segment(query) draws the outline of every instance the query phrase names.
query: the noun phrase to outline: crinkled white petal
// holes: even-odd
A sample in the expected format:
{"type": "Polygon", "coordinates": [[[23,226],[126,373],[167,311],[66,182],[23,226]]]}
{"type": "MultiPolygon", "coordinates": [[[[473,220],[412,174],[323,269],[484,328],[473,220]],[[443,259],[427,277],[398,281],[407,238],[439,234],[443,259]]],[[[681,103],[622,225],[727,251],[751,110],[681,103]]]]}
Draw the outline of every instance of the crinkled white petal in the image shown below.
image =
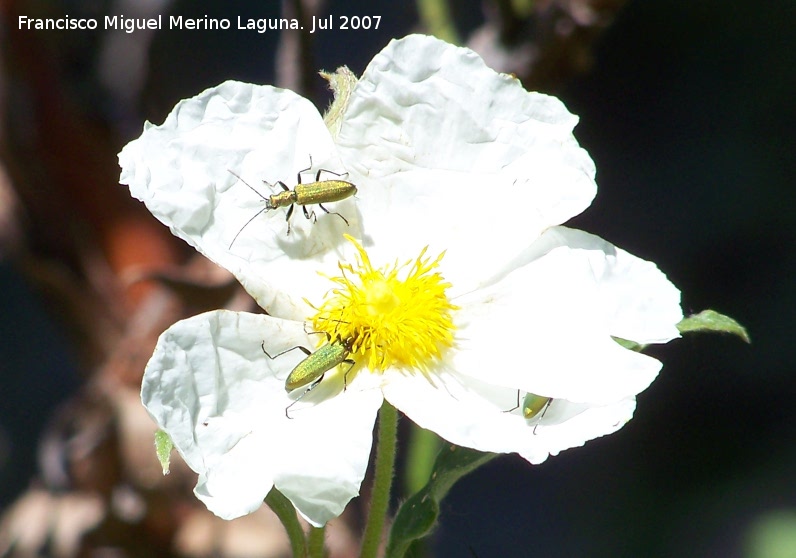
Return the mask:
{"type": "Polygon", "coordinates": [[[647,387],[657,375],[661,364],[653,358],[622,348],[611,336],[612,315],[607,315],[600,288],[599,278],[595,276],[591,252],[558,246],[540,257],[520,267],[489,286],[454,299],[460,308],[455,317],[457,326],[456,345],[447,359],[459,373],[490,383],[558,399],[602,405],[632,397],[647,387]]]}
{"type": "Polygon", "coordinates": [[[566,247],[588,261],[597,289],[597,295],[608,330],[613,336],[642,344],[665,343],[680,336],[676,326],[683,318],[680,302],[680,292],[657,267],[654,263],[637,257],[595,235],[575,229],[560,226],[550,228],[534,243],[530,245],[505,269],[494,276],[493,280],[498,280],[514,269],[534,262],[556,248],[566,247]]]}
{"type": "Polygon", "coordinates": [[[434,377],[434,385],[421,375],[404,375],[392,372],[384,388],[385,397],[421,427],[432,430],[450,442],[482,451],[519,454],[532,463],[540,463],[548,457],[569,448],[583,445],[588,440],[615,432],[631,419],[635,405],[635,398],[629,398],[604,406],[579,404],[563,400],[554,400],[547,409],[532,419],[526,419],[514,408],[517,404],[518,391],[484,384],[460,377],[456,373],[442,372],[434,377]]]}
{"type": "Polygon", "coordinates": [[[470,290],[486,285],[498,270],[502,270],[542,233],[541,228],[527,227],[534,219],[528,215],[539,207],[528,184],[507,176],[437,170],[415,170],[403,173],[381,183],[377,192],[364,193],[360,201],[365,245],[373,262],[383,263],[412,259],[426,246],[430,247],[428,253],[433,256],[445,251],[443,270],[445,278],[453,282],[456,291],[470,290]],[[485,196],[485,183],[513,203],[494,203],[485,196]],[[480,251],[475,259],[475,247],[486,247],[480,251]]]}
{"type": "Polygon", "coordinates": [[[517,80],[489,69],[475,53],[426,36],[414,35],[390,43],[370,64],[353,91],[337,141],[345,166],[357,177],[363,228],[376,251],[396,257],[402,246],[415,250],[428,244],[449,249],[450,265],[457,266],[459,260],[472,257],[471,247],[484,244],[486,238],[495,238],[479,269],[501,264],[535,239],[546,228],[563,222],[587,208],[596,193],[593,162],[571,134],[577,120],[557,98],[525,91],[517,80]]]}
{"type": "Polygon", "coordinates": [[[295,350],[270,360],[263,352],[262,345],[273,355],[297,345],[312,347],[314,343],[304,331],[302,323],[276,319],[268,316],[217,310],[176,323],[163,334],[146,369],[142,389],[143,404],[161,428],[167,432],[188,465],[200,475],[195,492],[211,511],[228,520],[258,509],[273,484],[280,488],[308,521],[317,526],[340,514],[349,500],[357,494],[369,460],[373,421],[383,398],[377,390],[353,390],[286,417],[286,408],[292,403],[284,388],[285,377],[305,354],[295,350]]]}
{"type": "MultiPolygon", "coordinates": [[[[292,189],[297,181],[297,172],[310,166],[311,156],[313,173],[303,174],[303,182],[314,181],[317,169],[346,173],[329,133],[312,103],[288,90],[229,81],[177,104],[162,126],[147,124],[141,137],[127,145],[119,155],[122,183],[129,185],[132,195],[145,203],[150,211],[179,236],[212,260],[231,271],[263,308],[283,317],[304,319],[308,310],[301,297],[324,293],[328,286],[316,273],[319,266],[335,267],[340,255],[335,249],[346,244],[342,238],[344,232],[359,236],[359,218],[352,198],[328,205],[330,210],[345,216],[351,226],[335,215],[328,215],[315,206],[309,206],[317,215],[317,224],[305,219],[300,206],[293,209],[291,235],[287,235],[286,207],[262,212],[243,228],[246,223],[266,206],[263,198],[233,175],[233,171],[264,197],[282,191],[275,183],[280,180],[292,189]]],[[[323,173],[320,180],[336,178],[323,173]]]]}
{"type": "Polygon", "coordinates": [[[307,408],[296,404],[291,410],[291,426],[295,423],[301,424],[303,428],[313,428],[312,436],[305,436],[302,431],[287,430],[284,434],[291,449],[283,455],[280,461],[282,465],[275,475],[275,486],[293,502],[299,512],[313,525],[320,526],[330,519],[339,515],[353,495],[357,495],[370,455],[374,420],[383,400],[380,389],[363,389],[364,382],[356,378],[344,392],[338,375],[336,396],[326,398],[323,403],[307,408]],[[336,443],[341,437],[345,442],[336,443]],[[335,455],[330,459],[329,452],[335,455]]]}
{"type": "Polygon", "coordinates": [[[683,318],[681,306],[681,293],[658,268],[654,263],[637,257],[592,234],[565,227],[554,227],[547,231],[538,245],[566,246],[588,258],[598,287],[598,298],[611,335],[643,344],[664,343],[681,336],[676,326],[683,318]]]}
{"type": "MultiPolygon", "coordinates": [[[[550,455],[555,455],[567,449],[580,446],[589,440],[614,433],[624,426],[632,418],[636,405],[635,397],[630,397],[614,403],[602,406],[590,406],[565,421],[555,422],[557,413],[566,415],[573,406],[577,411],[581,405],[561,400],[555,400],[551,402],[549,411],[539,419],[539,426],[534,434],[541,437],[545,440],[544,444],[550,455]]],[[[538,456],[531,447],[531,451],[522,448],[518,453],[532,463],[538,463],[538,456]]]]}

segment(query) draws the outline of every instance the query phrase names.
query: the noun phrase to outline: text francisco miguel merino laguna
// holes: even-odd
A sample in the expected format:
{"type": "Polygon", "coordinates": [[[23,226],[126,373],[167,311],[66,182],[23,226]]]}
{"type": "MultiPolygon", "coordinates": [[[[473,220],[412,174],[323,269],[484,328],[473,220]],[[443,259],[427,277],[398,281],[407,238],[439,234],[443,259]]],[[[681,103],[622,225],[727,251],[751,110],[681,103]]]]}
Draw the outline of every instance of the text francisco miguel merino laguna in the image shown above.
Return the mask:
{"type": "MultiPolygon", "coordinates": [[[[19,16],[18,28],[34,30],[93,30],[99,28],[99,21],[95,18],[72,18],[67,15],[61,18],[52,19],[32,18],[25,16],[19,16]]],[[[162,29],[163,19],[162,14],[152,18],[129,18],[122,15],[106,16],[102,21],[106,30],[111,29],[123,30],[128,33],[132,33],[137,30],[151,29],[158,30],[162,29]]],[[[168,16],[168,29],[201,30],[227,30],[233,28],[230,19],[224,18],[188,18],[181,16],[168,16]]],[[[264,34],[267,30],[303,29],[296,18],[264,18],[260,19],[244,18],[237,16],[236,21],[237,25],[236,29],[243,30],[251,30],[264,34]]],[[[328,29],[325,19],[318,25],[318,29],[328,29]]],[[[313,15],[312,32],[316,32],[316,19],[313,15]]]]}

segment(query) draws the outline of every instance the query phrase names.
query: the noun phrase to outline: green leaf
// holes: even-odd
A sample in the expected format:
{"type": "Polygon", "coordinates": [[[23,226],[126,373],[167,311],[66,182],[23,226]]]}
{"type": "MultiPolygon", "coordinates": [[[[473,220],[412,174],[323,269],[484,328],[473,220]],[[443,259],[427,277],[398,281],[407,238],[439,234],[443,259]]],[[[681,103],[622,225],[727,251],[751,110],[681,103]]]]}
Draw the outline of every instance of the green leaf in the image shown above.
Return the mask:
{"type": "Polygon", "coordinates": [[[721,332],[730,333],[738,336],[748,343],[752,342],[745,328],[732,318],[712,310],[706,310],[683,319],[677,326],[678,330],[682,333],[699,332],[721,332]]]}
{"type": "Polygon", "coordinates": [[[174,446],[174,445],[168,434],[162,430],[158,430],[155,434],[155,442],[156,454],[162,468],[163,475],[169,474],[170,454],[174,446]]]}
{"type": "Polygon", "coordinates": [[[628,340],[614,336],[612,336],[613,340],[626,349],[631,350],[637,352],[642,352],[647,345],[640,344],[634,341],[628,340]]]}
{"type": "Polygon", "coordinates": [[[474,450],[453,445],[445,445],[437,456],[430,479],[423,489],[408,499],[398,510],[391,531],[385,558],[398,558],[403,557],[413,541],[429,535],[435,527],[439,513],[439,504],[455,483],[464,476],[497,456],[497,454],[479,452],[474,450]]]}

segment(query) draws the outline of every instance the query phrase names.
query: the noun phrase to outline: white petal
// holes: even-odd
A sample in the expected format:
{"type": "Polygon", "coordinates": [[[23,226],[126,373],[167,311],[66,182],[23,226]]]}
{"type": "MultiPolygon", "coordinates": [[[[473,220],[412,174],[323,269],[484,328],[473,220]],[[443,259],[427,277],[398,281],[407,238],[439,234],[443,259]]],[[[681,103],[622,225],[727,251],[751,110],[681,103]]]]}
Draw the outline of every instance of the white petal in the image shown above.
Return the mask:
{"type": "Polygon", "coordinates": [[[373,389],[364,391],[350,389],[318,406],[292,413],[293,421],[311,430],[310,434],[295,433],[291,451],[282,457],[282,466],[274,479],[277,488],[290,499],[306,519],[315,526],[320,526],[341,513],[350,499],[359,494],[359,489],[369,461],[374,421],[383,399],[380,390],[373,389]]]}
{"type": "Polygon", "coordinates": [[[676,326],[683,318],[680,302],[680,292],[653,263],[637,257],[592,234],[564,227],[555,227],[544,234],[558,245],[567,246],[588,258],[598,285],[598,296],[611,335],[643,344],[664,343],[681,336],[676,326]]]}
{"type": "MultiPolygon", "coordinates": [[[[349,220],[350,228],[337,216],[324,214],[317,207],[318,221],[314,224],[305,219],[300,208],[294,208],[291,234],[287,236],[286,207],[263,212],[242,230],[245,223],[265,207],[263,197],[283,190],[277,185],[270,189],[261,181],[283,181],[290,189],[296,184],[297,172],[310,166],[310,156],[313,170],[325,169],[339,173],[345,172],[328,132],[318,112],[309,101],[287,90],[229,81],[179,103],[161,126],[146,125],[141,137],[127,145],[120,154],[121,182],[129,185],[132,195],[145,203],[150,211],[176,234],[215,262],[231,271],[263,307],[281,316],[303,319],[308,311],[301,297],[323,294],[328,286],[317,274],[319,263],[336,264],[338,257],[332,250],[342,242],[343,231],[358,235],[358,219],[352,199],[329,205],[331,211],[338,211],[349,220]],[[247,182],[257,193],[233,176],[232,171],[247,182]]],[[[308,172],[302,176],[305,182],[316,179],[308,172]]]]}
{"type": "Polygon", "coordinates": [[[252,314],[216,311],[178,322],[162,335],[146,370],[142,390],[142,399],[153,419],[169,434],[188,465],[200,475],[196,493],[214,513],[224,518],[238,517],[258,508],[273,484],[297,476],[298,463],[316,465],[303,483],[293,482],[284,492],[311,523],[320,525],[341,512],[349,500],[356,495],[365,472],[370,450],[373,421],[382,397],[376,390],[346,393],[287,417],[286,409],[291,402],[283,388],[286,375],[304,355],[296,350],[270,360],[262,351],[262,343],[274,354],[297,345],[313,346],[301,323],[252,314]]]}
{"type": "Polygon", "coordinates": [[[683,318],[680,302],[680,292],[653,263],[637,257],[592,234],[565,227],[553,227],[545,232],[541,238],[521,254],[513,263],[514,267],[530,264],[555,248],[566,247],[587,261],[597,288],[596,292],[606,325],[611,335],[643,344],[664,343],[680,336],[676,326],[683,318]]]}
{"type": "MultiPolygon", "coordinates": [[[[535,430],[534,435],[539,436],[550,455],[556,455],[562,451],[574,447],[582,446],[586,441],[613,433],[620,429],[632,418],[636,403],[635,398],[630,397],[605,406],[589,406],[568,420],[558,423],[554,422],[556,412],[566,413],[569,407],[577,407],[577,404],[560,400],[555,400],[551,403],[550,411],[539,423],[539,427],[535,430]],[[547,421],[553,422],[548,426],[547,421]]],[[[532,451],[522,450],[518,453],[532,463],[538,463],[538,456],[532,451]]]]}
{"type": "Polygon", "coordinates": [[[458,372],[486,382],[558,399],[595,404],[609,404],[635,395],[647,387],[656,376],[661,366],[657,360],[623,348],[612,339],[590,261],[582,251],[559,247],[509,274],[488,287],[453,300],[462,308],[457,313],[457,347],[451,352],[450,360],[458,372]]]}
{"type": "Polygon", "coordinates": [[[445,250],[444,277],[454,283],[456,291],[471,290],[489,282],[496,272],[507,267],[518,255],[538,238],[547,221],[530,214],[538,211],[541,206],[535,191],[526,182],[499,174],[468,173],[440,170],[411,170],[381,181],[377,189],[364,190],[359,200],[364,234],[364,242],[375,265],[412,258],[425,246],[429,246],[429,254],[434,256],[445,250]],[[488,189],[500,192],[500,200],[496,203],[485,195],[485,184],[488,189]],[[479,249],[477,263],[474,259],[474,251],[479,249]]]}
{"type": "Polygon", "coordinates": [[[502,453],[518,453],[532,463],[541,463],[550,455],[555,455],[568,448],[582,445],[588,440],[614,432],[620,428],[632,417],[635,402],[632,397],[607,406],[591,406],[560,400],[554,400],[542,416],[527,421],[517,412],[510,412],[515,404],[516,390],[482,384],[459,378],[454,374],[443,373],[434,377],[437,387],[421,376],[391,375],[384,388],[385,397],[421,427],[431,430],[450,442],[482,451],[502,453]]]}
{"type": "Polygon", "coordinates": [[[440,373],[436,373],[432,383],[422,375],[405,375],[398,373],[388,373],[383,390],[386,399],[421,427],[435,432],[450,442],[484,451],[508,453],[516,450],[518,438],[515,426],[519,424],[515,417],[500,412],[492,402],[483,397],[483,393],[467,390],[456,381],[440,373]]]}
{"type": "Polygon", "coordinates": [[[240,431],[232,423],[237,421],[239,426],[249,426],[245,419],[227,415],[206,421],[208,430],[218,430],[219,438],[200,436],[204,446],[216,448],[216,454],[209,454],[200,473],[194,492],[210,511],[224,519],[233,519],[252,512],[258,509],[273,485],[273,471],[268,468],[270,464],[266,453],[271,441],[261,436],[259,432],[250,430],[240,431]]]}
{"type": "Polygon", "coordinates": [[[593,162],[571,135],[577,120],[557,98],[525,91],[517,80],[489,69],[475,53],[426,36],[414,35],[391,43],[372,60],[353,92],[338,140],[341,157],[357,179],[362,215],[368,235],[379,250],[383,242],[402,242],[413,250],[428,244],[449,248],[458,240],[459,246],[472,247],[473,238],[497,236],[487,257],[499,262],[530,244],[548,226],[559,224],[584,210],[591,202],[596,191],[593,162]]]}

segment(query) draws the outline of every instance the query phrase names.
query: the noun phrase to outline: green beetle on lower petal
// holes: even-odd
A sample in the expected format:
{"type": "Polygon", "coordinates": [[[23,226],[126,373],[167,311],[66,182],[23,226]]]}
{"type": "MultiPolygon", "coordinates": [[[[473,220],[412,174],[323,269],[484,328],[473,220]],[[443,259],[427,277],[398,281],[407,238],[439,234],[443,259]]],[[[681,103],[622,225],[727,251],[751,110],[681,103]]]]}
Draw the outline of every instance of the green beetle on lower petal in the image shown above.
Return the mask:
{"type": "Polygon", "coordinates": [[[552,398],[541,396],[531,393],[527,393],[523,400],[522,407],[522,411],[524,419],[531,419],[542,413],[542,417],[552,401],[552,398]]]}

